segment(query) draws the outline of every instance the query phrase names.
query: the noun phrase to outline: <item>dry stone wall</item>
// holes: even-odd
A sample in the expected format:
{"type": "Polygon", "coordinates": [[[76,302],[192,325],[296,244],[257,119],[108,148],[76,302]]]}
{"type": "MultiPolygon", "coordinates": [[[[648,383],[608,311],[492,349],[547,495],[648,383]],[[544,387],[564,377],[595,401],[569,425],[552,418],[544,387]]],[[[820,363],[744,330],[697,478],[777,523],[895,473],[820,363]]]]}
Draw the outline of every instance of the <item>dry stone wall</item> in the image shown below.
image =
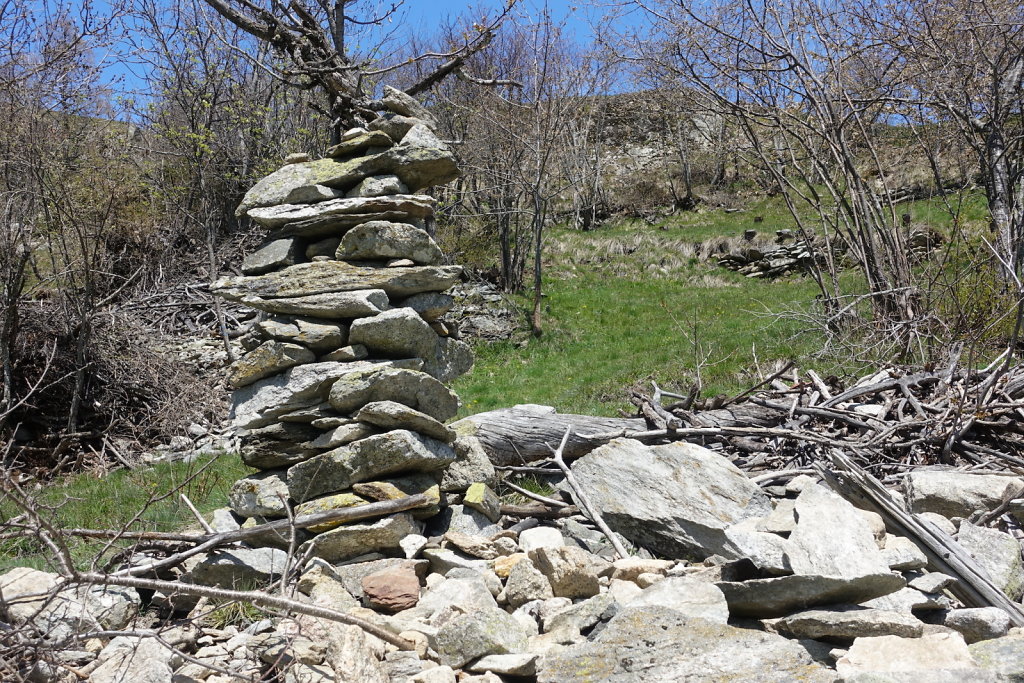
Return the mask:
{"type": "MultiPolygon", "coordinates": [[[[405,94],[388,88],[384,103],[390,110],[365,128],[350,129],[322,160],[291,156],[287,164],[254,185],[237,210],[270,231],[265,244],[245,259],[241,276],[221,279],[214,288],[218,295],[261,311],[253,331],[243,340],[247,353],[231,367],[233,423],[239,434],[241,459],[260,472],[235,482],[230,495],[231,511],[246,525],[426,492],[433,505],[362,524],[326,524],[300,533],[307,552],[335,562],[375,551],[400,551],[400,540],[421,531],[423,519],[438,515],[449,494],[458,495],[472,484],[486,484],[495,474],[483,452],[444,425],[459,409],[459,399],[445,384],[472,368],[472,353],[445,318],[453,298],[444,292],[460,281],[461,266],[443,265],[443,254],[431,235],[435,200],[423,191],[459,176],[452,154],[435,134],[429,113],[405,94]]],[[[288,547],[290,536],[268,535],[258,545],[288,547]]]]}

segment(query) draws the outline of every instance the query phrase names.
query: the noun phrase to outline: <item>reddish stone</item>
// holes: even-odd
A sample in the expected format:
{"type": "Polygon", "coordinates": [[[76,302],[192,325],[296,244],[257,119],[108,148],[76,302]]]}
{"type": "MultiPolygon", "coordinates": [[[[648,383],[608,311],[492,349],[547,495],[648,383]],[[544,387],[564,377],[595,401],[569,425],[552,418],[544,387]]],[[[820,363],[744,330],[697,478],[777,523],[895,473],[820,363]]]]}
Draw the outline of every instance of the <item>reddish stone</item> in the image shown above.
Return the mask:
{"type": "Polygon", "coordinates": [[[381,570],[363,578],[361,583],[367,604],[371,608],[388,612],[396,612],[411,608],[417,604],[420,594],[420,587],[419,580],[411,565],[402,565],[381,570]]]}

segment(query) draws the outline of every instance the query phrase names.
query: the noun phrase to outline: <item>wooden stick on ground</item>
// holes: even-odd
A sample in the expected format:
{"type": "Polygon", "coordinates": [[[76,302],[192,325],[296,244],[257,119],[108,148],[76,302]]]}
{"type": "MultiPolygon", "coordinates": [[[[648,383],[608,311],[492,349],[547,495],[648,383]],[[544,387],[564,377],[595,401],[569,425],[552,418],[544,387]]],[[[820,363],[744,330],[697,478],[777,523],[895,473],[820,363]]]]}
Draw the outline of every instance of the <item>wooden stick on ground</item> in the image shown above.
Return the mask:
{"type": "Polygon", "coordinates": [[[140,575],[179,564],[188,558],[216,547],[258,536],[268,531],[282,530],[291,527],[298,529],[334,521],[346,522],[387,515],[428,505],[430,501],[424,493],[403,498],[332,510],[300,516],[294,519],[284,519],[248,528],[196,538],[198,545],[169,557],[145,565],[129,567],[114,574],[118,576],[140,575]]]}
{"type": "Polygon", "coordinates": [[[563,457],[564,450],[572,429],[570,425],[566,430],[558,449],[554,451],[553,459],[565,475],[566,481],[571,488],[578,504],[586,516],[594,522],[605,535],[620,558],[627,558],[628,554],[613,531],[608,527],[599,513],[589,500],[570,469],[566,464],[563,457]]]}
{"type": "Polygon", "coordinates": [[[275,596],[259,591],[238,591],[192,584],[136,577],[87,572],[74,575],[73,580],[95,585],[116,585],[160,591],[166,593],[175,593],[227,600],[233,600],[250,603],[254,605],[298,613],[356,626],[368,633],[403,650],[415,650],[415,644],[369,622],[360,618],[334,610],[286,598],[275,596]]]}

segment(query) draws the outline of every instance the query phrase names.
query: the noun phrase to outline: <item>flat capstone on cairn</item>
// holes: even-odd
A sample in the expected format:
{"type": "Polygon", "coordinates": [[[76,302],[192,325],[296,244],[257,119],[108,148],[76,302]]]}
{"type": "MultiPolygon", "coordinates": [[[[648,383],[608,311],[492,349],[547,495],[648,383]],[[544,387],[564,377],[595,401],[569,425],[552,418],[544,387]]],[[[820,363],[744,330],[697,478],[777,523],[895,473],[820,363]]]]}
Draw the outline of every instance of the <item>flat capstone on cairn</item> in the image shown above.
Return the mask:
{"type": "MultiPolygon", "coordinates": [[[[261,471],[235,482],[230,493],[230,516],[223,510],[220,518],[247,527],[274,520],[425,493],[430,506],[360,523],[330,523],[296,532],[301,554],[336,562],[372,553],[401,554],[401,540],[424,531],[424,520],[433,517],[442,534],[452,522],[451,503],[462,503],[462,494],[474,483],[476,496],[492,500],[493,467],[473,437],[458,438],[444,423],[456,415],[460,400],[445,384],[472,368],[472,353],[444,317],[453,300],[445,291],[461,280],[462,266],[442,265],[443,254],[431,235],[435,200],[423,191],[459,177],[454,157],[435,132],[435,122],[423,106],[402,92],[386,87],[385,113],[366,127],[348,130],[321,160],[293,154],[286,165],[258,182],[245,196],[237,211],[270,231],[264,245],[245,259],[240,277],[222,278],[213,288],[218,295],[261,311],[257,322],[243,342],[248,352],[231,366],[232,417],[244,463],[261,471]]],[[[293,543],[291,532],[270,532],[249,545],[284,549],[293,543]]],[[[497,521],[456,505],[459,519],[482,526],[497,521]]]]}

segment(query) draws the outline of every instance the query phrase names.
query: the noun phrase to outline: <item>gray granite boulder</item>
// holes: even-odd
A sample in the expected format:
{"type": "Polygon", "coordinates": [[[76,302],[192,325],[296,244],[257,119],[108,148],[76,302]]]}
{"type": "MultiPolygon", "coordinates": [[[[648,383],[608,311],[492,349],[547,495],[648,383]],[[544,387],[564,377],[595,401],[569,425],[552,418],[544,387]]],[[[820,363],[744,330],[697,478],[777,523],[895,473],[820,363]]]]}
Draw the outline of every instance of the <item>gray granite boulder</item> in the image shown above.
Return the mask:
{"type": "Polygon", "coordinates": [[[903,587],[906,581],[899,575],[887,572],[850,578],[803,575],[785,576],[736,582],[715,582],[724,594],[729,605],[730,612],[733,616],[780,617],[797,610],[816,606],[843,603],[859,603],[892,593],[903,587]]]}
{"type": "Polygon", "coordinates": [[[451,444],[455,439],[455,435],[452,430],[428,415],[395,401],[376,401],[365,405],[355,415],[356,420],[385,430],[398,429],[407,429],[440,441],[451,444]]]}
{"type": "Polygon", "coordinates": [[[346,193],[346,197],[377,197],[391,195],[401,195],[409,193],[409,189],[396,175],[390,174],[379,175],[367,177],[357,185],[346,193]]]}
{"type": "Polygon", "coordinates": [[[246,275],[257,275],[293,265],[299,262],[304,254],[305,247],[303,242],[295,238],[283,238],[272,241],[246,256],[242,265],[242,272],[246,275]]]}
{"type": "Polygon", "coordinates": [[[928,470],[915,470],[904,475],[904,489],[907,505],[912,513],[930,512],[949,517],[968,517],[977,510],[989,510],[997,506],[1010,489],[1024,486],[1024,478],[995,474],[981,474],[958,471],[928,470]]]}
{"type": "Polygon", "coordinates": [[[439,629],[435,637],[435,649],[438,653],[441,664],[458,668],[473,660],[486,655],[516,653],[525,649],[527,644],[527,636],[516,619],[506,612],[496,608],[481,608],[456,616],[443,624],[439,629]]]}
{"type": "Polygon", "coordinates": [[[600,447],[573,463],[572,469],[591,502],[600,510],[609,527],[631,541],[667,557],[700,560],[717,553],[729,543],[724,529],[745,518],[767,515],[771,510],[770,502],[761,489],[724,457],[698,445],[682,442],[659,446],[647,446],[635,440],[620,438],[600,447]]]}
{"type": "Polygon", "coordinates": [[[989,575],[994,584],[1002,590],[1011,600],[1019,601],[1024,593],[1024,564],[1022,564],[1020,543],[1010,534],[986,527],[979,527],[965,521],[960,526],[957,541],[973,556],[989,575]]]}
{"type": "Polygon", "coordinates": [[[273,318],[256,322],[256,329],[261,335],[279,341],[300,344],[318,353],[322,353],[344,346],[347,342],[347,326],[335,323],[328,323],[321,320],[301,318],[273,318]]]}
{"type": "Polygon", "coordinates": [[[412,472],[427,472],[439,470],[455,459],[455,452],[446,444],[407,430],[396,430],[365,438],[295,465],[288,470],[288,487],[293,499],[300,502],[325,494],[349,489],[353,484],[392,474],[412,472]]]}
{"type": "Polygon", "coordinates": [[[349,343],[364,345],[375,357],[396,358],[407,358],[411,357],[430,359],[434,357],[438,341],[438,334],[414,311],[408,308],[394,308],[373,317],[362,318],[354,321],[350,328],[349,343]]]}
{"type": "Polygon", "coordinates": [[[427,321],[431,322],[439,318],[452,308],[454,301],[453,296],[439,292],[426,292],[411,296],[399,302],[396,306],[411,308],[427,321]]]}
{"type": "Polygon", "coordinates": [[[332,320],[359,318],[376,315],[390,308],[388,297],[383,290],[375,289],[322,293],[300,296],[269,298],[247,294],[233,299],[248,306],[268,313],[307,316],[332,320]]]}
{"type": "Polygon", "coordinates": [[[341,261],[321,261],[300,264],[262,275],[221,278],[213,286],[213,292],[230,300],[243,302],[280,299],[377,289],[384,290],[389,297],[404,298],[421,292],[446,290],[458,282],[462,272],[461,266],[425,266],[379,267],[352,264],[341,261]]]}
{"type": "Polygon", "coordinates": [[[263,343],[234,362],[230,367],[228,382],[233,388],[241,388],[260,380],[277,374],[297,365],[315,361],[315,355],[312,351],[298,344],[280,342],[271,340],[263,343]]]}
{"type": "Polygon", "coordinates": [[[340,260],[372,260],[409,259],[420,265],[433,265],[441,261],[443,255],[435,241],[424,231],[410,224],[384,221],[371,221],[357,226],[346,232],[341,241],[335,256],[340,260]]]}
{"type": "Polygon", "coordinates": [[[339,413],[346,414],[354,412],[371,402],[386,401],[396,401],[442,422],[454,416],[459,408],[458,397],[436,379],[422,372],[389,368],[366,367],[354,367],[352,372],[341,375],[332,387],[329,396],[330,403],[339,413]]]}
{"type": "Polygon", "coordinates": [[[315,536],[300,548],[301,553],[308,552],[331,563],[338,562],[369,553],[383,551],[399,551],[401,539],[420,530],[418,524],[409,513],[400,513],[376,520],[346,524],[315,536]]]}
{"type": "Polygon", "coordinates": [[[924,624],[911,614],[870,609],[854,605],[840,605],[831,607],[795,612],[773,622],[772,628],[782,634],[792,638],[806,638],[820,640],[851,641],[855,638],[888,635],[912,638],[919,637],[924,631],[924,624]]]}
{"type": "Polygon", "coordinates": [[[538,664],[537,679],[539,683],[586,683],[592,681],[608,681],[616,683],[662,683],[708,680],[709,673],[724,681],[788,682],[798,680],[810,683],[834,681],[834,672],[816,662],[800,643],[770,633],[738,628],[698,618],[687,617],[677,611],[661,607],[635,607],[620,611],[595,638],[543,656],[538,664]]]}
{"type": "Polygon", "coordinates": [[[287,553],[277,548],[222,548],[205,555],[189,569],[185,576],[188,581],[204,585],[235,589],[249,589],[263,585],[280,576],[284,571],[288,563],[287,553]]]}
{"type": "Polygon", "coordinates": [[[332,386],[339,378],[360,370],[377,370],[387,367],[402,366],[407,364],[384,361],[363,361],[351,363],[329,362],[298,365],[282,373],[259,381],[232,393],[231,417],[236,428],[253,429],[267,426],[277,421],[279,417],[298,410],[314,408],[327,400],[332,386]]]}
{"type": "Polygon", "coordinates": [[[850,578],[889,572],[889,566],[878,547],[867,521],[853,505],[835,493],[817,484],[810,484],[802,490],[795,502],[796,525],[786,543],[786,551],[792,571],[796,574],[850,578]]]}
{"type": "Polygon", "coordinates": [[[239,451],[243,462],[248,466],[266,470],[281,467],[285,467],[312,457],[321,451],[307,442],[312,439],[316,439],[322,432],[307,424],[278,422],[267,426],[250,430],[238,430],[240,445],[239,451]]]}
{"type": "Polygon", "coordinates": [[[262,472],[244,477],[236,481],[231,487],[228,498],[232,510],[241,517],[256,517],[279,518],[288,516],[288,507],[289,493],[284,470],[262,472]]]}

